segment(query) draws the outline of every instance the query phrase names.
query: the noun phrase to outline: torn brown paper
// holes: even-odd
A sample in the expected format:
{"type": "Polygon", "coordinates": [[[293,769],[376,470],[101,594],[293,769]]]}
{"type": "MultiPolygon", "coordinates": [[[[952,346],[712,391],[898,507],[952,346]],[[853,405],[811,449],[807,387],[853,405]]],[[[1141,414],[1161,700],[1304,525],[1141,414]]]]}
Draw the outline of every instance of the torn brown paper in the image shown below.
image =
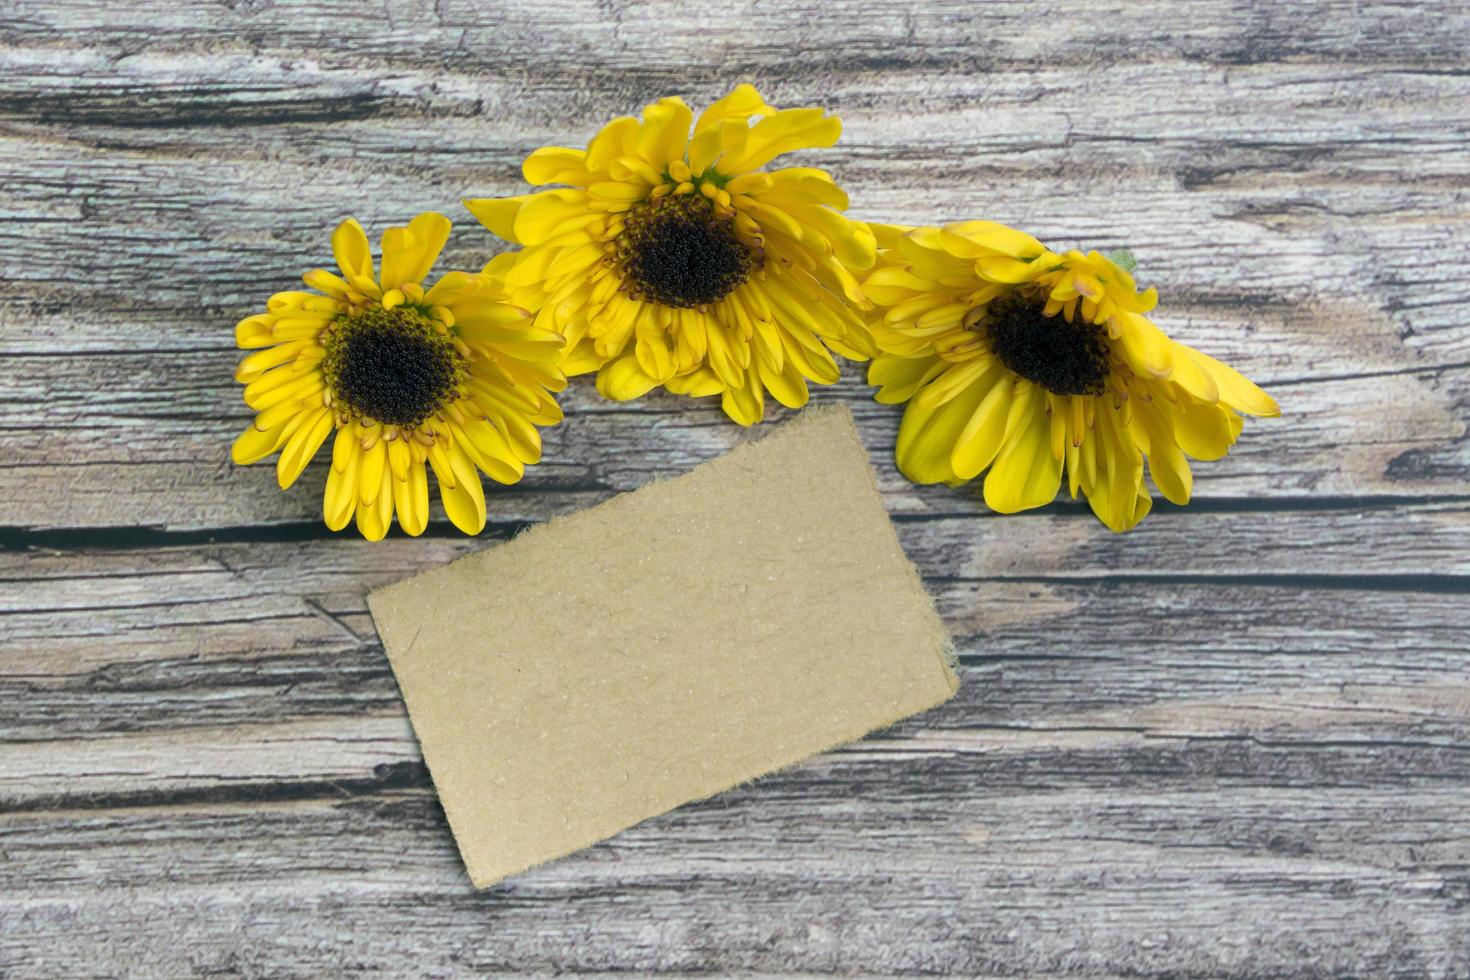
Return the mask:
{"type": "Polygon", "coordinates": [[[476,887],[600,841],[635,823],[854,739],[949,699],[959,684],[949,664],[949,640],[887,517],[849,412],[813,410],[681,477],[650,485],[373,594],[369,603],[446,814],[476,887]]]}

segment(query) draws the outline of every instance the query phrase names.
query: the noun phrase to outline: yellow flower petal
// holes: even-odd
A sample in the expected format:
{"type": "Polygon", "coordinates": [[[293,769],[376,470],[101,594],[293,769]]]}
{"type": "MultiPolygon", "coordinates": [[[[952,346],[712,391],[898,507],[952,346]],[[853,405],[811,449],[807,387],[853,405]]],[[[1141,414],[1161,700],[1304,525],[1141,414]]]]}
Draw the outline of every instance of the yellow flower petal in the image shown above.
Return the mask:
{"type": "Polygon", "coordinates": [[[998,255],[985,255],[975,260],[975,267],[978,275],[984,279],[993,282],[1016,284],[1030,281],[1035,278],[1037,263],[1031,261],[998,255]]]}
{"type": "Polygon", "coordinates": [[[1214,380],[1220,393],[1220,400],[1231,407],[1251,415],[1270,417],[1280,416],[1280,410],[1274,399],[1235,370],[1205,354],[1181,344],[1176,346],[1187,356],[1191,358],[1208,372],[1214,380]]]}
{"type": "Polygon", "coordinates": [[[940,241],[949,253],[964,258],[979,258],[983,256],[999,255],[1022,260],[1027,264],[1046,253],[1045,247],[1031,235],[992,221],[967,221],[947,225],[940,229],[940,241]]]}
{"type": "Polygon", "coordinates": [[[868,384],[881,388],[875,395],[875,400],[883,404],[900,404],[908,400],[924,385],[939,373],[947,368],[947,363],[935,356],[909,358],[890,355],[881,355],[872,361],[867,374],[868,384]]]}
{"type": "Polygon", "coordinates": [[[257,314],[240,320],[236,327],[235,336],[237,346],[244,349],[265,347],[275,343],[272,331],[274,316],[257,314]]]}
{"type": "MultiPolygon", "coordinates": [[[[793,363],[804,377],[820,384],[835,384],[840,378],[840,369],[825,347],[811,335],[799,330],[792,330],[780,325],[778,332],[782,339],[784,360],[793,363]]],[[[834,347],[834,343],[829,337],[826,344],[834,347]]]]}
{"type": "Polygon", "coordinates": [[[1235,439],[1235,432],[1230,424],[1231,411],[1216,405],[1193,403],[1184,406],[1182,412],[1176,416],[1174,430],[1180,446],[1188,455],[1201,460],[1215,460],[1224,457],[1235,439]]]}
{"type": "Polygon", "coordinates": [[[636,146],[639,156],[657,171],[664,171],[672,161],[683,159],[689,136],[692,112],[682,99],[670,96],[648,106],[643,110],[643,122],[639,132],[636,146]]]}
{"type": "Polygon", "coordinates": [[[956,477],[963,480],[973,479],[994,461],[1006,436],[1010,404],[1010,380],[1002,377],[991,381],[983,397],[956,439],[951,454],[950,467],[956,477]]]}
{"type": "Polygon", "coordinates": [[[695,125],[695,130],[700,131],[717,127],[729,119],[743,123],[752,116],[766,116],[776,112],[764,100],[755,87],[748,83],[741,83],[725,96],[709,105],[700,115],[695,125]]]}
{"type": "Polygon", "coordinates": [[[1050,421],[1042,406],[1043,400],[1032,386],[1029,395],[1018,395],[1018,399],[1027,398],[1027,406],[1015,430],[1001,449],[984,482],[984,498],[987,506],[1000,513],[1012,513],[1045,505],[1055,498],[1060,485],[1061,461],[1055,458],[1050,448],[1050,421]]]}
{"type": "MultiPolygon", "coordinates": [[[[406,267],[401,282],[421,283],[430,271],[447,243],[451,227],[451,221],[443,215],[433,212],[425,212],[411,220],[408,227],[413,246],[409,256],[405,256],[406,267]]],[[[390,283],[385,278],[383,284],[385,288],[399,283],[390,283]]]]}
{"type": "Polygon", "coordinates": [[[624,356],[606,364],[599,372],[597,378],[597,389],[603,397],[617,401],[625,401],[639,398],[658,385],[658,381],[643,371],[636,356],[624,356]]]}
{"type": "Polygon", "coordinates": [[[589,141],[587,153],[587,164],[589,171],[602,172],[608,169],[613,161],[632,152],[636,141],[640,122],[632,116],[616,117],[608,123],[589,141]]]}
{"type": "Polygon", "coordinates": [[[521,208],[533,195],[520,195],[511,197],[497,198],[467,199],[461,202],[485,227],[498,237],[513,243],[518,243],[519,239],[515,236],[514,227],[515,220],[521,208]]]}
{"type": "Polygon", "coordinates": [[[805,379],[793,362],[787,362],[783,368],[773,369],[762,367],[754,369],[765,387],[780,404],[789,409],[798,409],[804,406],[809,398],[809,390],[805,379]]]}
{"type": "Polygon", "coordinates": [[[1160,378],[1167,378],[1172,372],[1176,350],[1185,350],[1182,346],[1174,343],[1148,319],[1139,314],[1125,313],[1118,318],[1121,328],[1119,340],[1128,363],[1138,372],[1145,375],[1160,378]]]}
{"type": "Polygon", "coordinates": [[[1166,408],[1162,410],[1151,404],[1135,408],[1135,417],[1147,431],[1149,444],[1147,458],[1149,473],[1154,483],[1167,500],[1178,505],[1188,504],[1192,491],[1192,475],[1188,462],[1175,437],[1173,418],[1165,416],[1164,412],[1173,412],[1166,408]]]}
{"type": "Polygon", "coordinates": [[[379,492],[383,486],[383,475],[386,468],[386,460],[387,454],[384,442],[380,438],[361,453],[358,486],[358,498],[361,505],[370,506],[377,501],[379,492]]]}
{"type": "Polygon", "coordinates": [[[323,407],[314,414],[306,418],[286,443],[277,463],[278,484],[283,490],[291,486],[334,428],[334,416],[329,408],[323,407]]]}
{"type": "Polygon", "coordinates": [[[409,535],[416,536],[422,534],[427,525],[429,506],[425,463],[415,461],[408,468],[401,479],[395,478],[392,483],[393,506],[397,514],[400,527],[409,535]]]}
{"type": "Polygon", "coordinates": [[[827,147],[835,144],[841,132],[841,122],[836,116],[826,116],[820,108],[793,108],[779,111],[761,120],[751,127],[741,152],[724,154],[717,167],[722,174],[735,175],[759,168],[780,155],[797,149],[827,147]]]}
{"type": "Polygon", "coordinates": [[[532,152],[523,163],[522,171],[526,182],[535,185],[558,183],[569,184],[583,184],[588,180],[587,153],[582,150],[560,147],[542,147],[532,152]]]}
{"type": "Polygon", "coordinates": [[[455,432],[461,447],[485,473],[498,482],[509,485],[519,481],[524,473],[524,465],[497,427],[488,421],[477,421],[462,427],[456,427],[455,432]]]}
{"type": "Polygon", "coordinates": [[[286,401],[294,401],[306,397],[319,389],[323,381],[321,374],[314,370],[303,372],[294,371],[288,363],[267,370],[246,384],[242,392],[242,398],[247,405],[258,410],[263,410],[286,401]]]}
{"type": "Polygon", "coordinates": [[[440,484],[440,492],[446,512],[452,523],[466,534],[477,534],[485,527],[486,511],[483,488],[477,475],[472,478],[463,478],[464,471],[468,470],[473,474],[473,467],[456,451],[451,454],[442,453],[430,454],[429,461],[440,484]]]}
{"type": "Polygon", "coordinates": [[[362,276],[371,279],[374,273],[369,243],[366,234],[360,224],[354,219],[349,218],[343,221],[333,233],[332,242],[334,256],[345,278],[350,282],[354,276],[362,276]]]}
{"type": "Polygon", "coordinates": [[[356,509],[356,524],[361,534],[369,541],[378,541],[385,537],[392,520],[393,497],[390,474],[385,470],[380,473],[378,486],[373,492],[373,502],[362,501],[356,509]]]}
{"type": "Polygon", "coordinates": [[[412,454],[409,448],[407,439],[400,437],[387,442],[388,465],[395,481],[406,481],[409,469],[413,462],[412,454]]]}
{"type": "Polygon", "coordinates": [[[286,423],[281,423],[269,429],[257,428],[255,423],[248,427],[236,438],[231,449],[231,458],[237,465],[247,465],[258,461],[274,453],[280,444],[280,437],[286,423]]]}
{"type": "Polygon", "coordinates": [[[740,387],[727,387],[722,393],[722,407],[728,417],[742,426],[750,426],[762,421],[764,414],[763,386],[753,371],[740,387]]]}
{"type": "Polygon", "coordinates": [[[577,189],[557,189],[534,194],[521,206],[514,219],[514,240],[530,247],[551,239],[573,227],[585,225],[598,216],[587,209],[587,191],[577,189]]]}
{"type": "Polygon", "coordinates": [[[1132,528],[1151,507],[1151,501],[1143,489],[1143,463],[1141,455],[1128,434],[1119,414],[1105,398],[1098,402],[1095,431],[1088,441],[1099,440],[1092,484],[1083,483],[1092,510],[1110,529],[1121,532],[1132,528]]]}
{"type": "Polygon", "coordinates": [[[334,531],[341,531],[352,518],[357,504],[357,486],[360,463],[360,440],[355,426],[349,425],[338,430],[333,450],[333,463],[329,470],[324,492],[323,509],[325,523],[334,531]]]}
{"type": "Polygon", "coordinates": [[[903,415],[895,449],[896,463],[907,478],[919,484],[950,482],[956,478],[951,459],[955,443],[987,393],[981,385],[971,385],[947,402],[932,408],[923,408],[910,401],[903,415]]]}
{"type": "Polygon", "coordinates": [[[540,462],[542,445],[539,432],[523,414],[512,412],[491,413],[490,420],[509,444],[516,459],[528,465],[540,462]]]}
{"type": "Polygon", "coordinates": [[[298,354],[312,342],[308,338],[258,350],[242,359],[235,370],[235,381],[242,383],[248,383],[257,379],[267,371],[295,360],[298,354]]]}
{"type": "Polygon", "coordinates": [[[707,368],[702,368],[670,379],[666,384],[667,389],[671,392],[697,398],[720,394],[724,389],[724,384],[707,368]]]}
{"type": "Polygon", "coordinates": [[[924,388],[914,399],[915,404],[924,408],[936,407],[953,398],[964,389],[991,371],[994,362],[989,355],[961,363],[952,365],[924,388]]]}
{"type": "MultiPolygon", "coordinates": [[[[1181,353],[1176,350],[1171,357],[1171,369],[1168,376],[1169,381],[1181,388],[1196,400],[1208,403],[1219,402],[1219,388],[1212,375],[1204,369],[1203,365],[1185,353],[1181,353]]],[[[1186,345],[1174,343],[1174,348],[1182,348],[1186,345]]]]}
{"type": "MultiPolygon", "coordinates": [[[[381,242],[382,264],[380,287],[387,292],[409,280],[408,273],[417,260],[418,246],[411,231],[404,227],[390,227],[384,231],[381,242]]],[[[393,304],[386,294],[383,298],[383,306],[390,309],[393,304]]],[[[403,296],[399,293],[397,301],[402,302],[403,296]]]]}

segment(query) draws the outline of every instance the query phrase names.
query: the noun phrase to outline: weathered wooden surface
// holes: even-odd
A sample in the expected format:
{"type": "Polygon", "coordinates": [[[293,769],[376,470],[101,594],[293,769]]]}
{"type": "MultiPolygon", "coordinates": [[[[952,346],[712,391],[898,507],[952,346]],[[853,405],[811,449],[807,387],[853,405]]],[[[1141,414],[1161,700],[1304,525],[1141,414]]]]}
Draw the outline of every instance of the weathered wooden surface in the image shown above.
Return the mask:
{"type": "MultiPolygon", "coordinates": [[[[1470,136],[1470,12],[1460,3],[735,3],[724,6],[508,3],[9,2],[0,19],[0,610],[0,975],[458,975],[553,971],[1460,976],[1470,974],[1470,136]],[[269,467],[232,468],[224,451],[247,415],[230,380],[232,322],[326,255],[326,229],[349,212],[373,229],[430,207],[457,219],[448,262],[475,265],[497,247],[455,202],[516,188],[518,159],[540,143],[579,142],[603,119],[670,92],[699,103],[748,78],[781,104],[820,102],[844,115],[843,143],[807,158],[838,173],[864,217],[917,221],[984,215],[1021,224],[1057,245],[1131,246],[1171,332],[1239,366],[1278,396],[1286,417],[1249,426],[1231,458],[1198,467],[1194,507],[1162,507],[1135,533],[1115,538],[1069,501],[1023,517],[994,518],[966,494],[906,485],[887,460],[898,411],[870,403],[858,369],[818,398],[853,405],[892,513],[960,645],[966,683],[952,704],[873,739],[665,817],[482,894],[468,888],[363,603],[365,590],[480,547],[437,521],[424,539],[369,545],[320,527],[318,469],[281,495],[269,467]]],[[[746,438],[711,406],[662,397],[610,406],[581,383],[526,483],[493,495],[491,539],[693,465],[746,438]]]]}

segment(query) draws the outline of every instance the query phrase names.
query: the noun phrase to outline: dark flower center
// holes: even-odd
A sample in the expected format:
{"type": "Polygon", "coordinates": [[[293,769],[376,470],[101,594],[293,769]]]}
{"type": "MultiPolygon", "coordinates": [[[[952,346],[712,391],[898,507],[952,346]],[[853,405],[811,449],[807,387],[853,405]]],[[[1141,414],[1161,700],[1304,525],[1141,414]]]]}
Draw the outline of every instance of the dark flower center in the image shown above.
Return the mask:
{"type": "Polygon", "coordinates": [[[651,199],[634,206],[626,215],[624,228],[615,245],[614,260],[632,297],[670,307],[693,308],[716,302],[741,285],[760,264],[761,256],[738,239],[731,218],[716,216],[708,199],[698,194],[683,194],[651,199]]]}
{"type": "Polygon", "coordinates": [[[1109,348],[1104,331],[1096,325],[1079,320],[1068,321],[1063,315],[1045,316],[1045,301],[1015,292],[991,302],[974,324],[974,328],[988,336],[992,351],[1008,369],[1058,395],[1100,395],[1105,391],[1109,372],[1109,348]]]}
{"type": "Polygon", "coordinates": [[[356,414],[385,424],[412,425],[423,421],[453,398],[461,370],[460,356],[448,337],[437,332],[429,320],[414,310],[398,307],[390,310],[373,308],[339,320],[327,337],[323,369],[335,397],[356,414]]]}

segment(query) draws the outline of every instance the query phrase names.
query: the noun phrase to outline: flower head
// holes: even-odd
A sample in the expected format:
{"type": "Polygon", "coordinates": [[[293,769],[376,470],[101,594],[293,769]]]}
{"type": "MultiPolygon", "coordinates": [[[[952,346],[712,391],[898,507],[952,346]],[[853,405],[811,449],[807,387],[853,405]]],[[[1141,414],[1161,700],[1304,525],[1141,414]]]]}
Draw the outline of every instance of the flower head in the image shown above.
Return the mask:
{"type": "Polygon", "coordinates": [[[376,273],[366,234],[356,220],[343,221],[331,239],[340,274],[317,268],[302,277],[316,292],[281,292],[269,298],[266,312],[244,318],[236,328],[237,346],[254,351],[240,361],[235,379],[244,384],[244,401],[259,414],[231,448],[234,461],[246,465],[278,452],[278,484],[289,488],[333,431],[332,463],[325,485],[323,512],[327,526],[340,531],[355,514],[358,530],[371,541],[384,537],[396,511],[400,527],[414,536],[426,529],[429,507],[426,465],[434,470],[448,517],[462,530],[473,535],[484,527],[487,514],[479,470],[501,483],[514,483],[541,455],[538,425],[556,424],[563,416],[550,393],[564,388],[565,376],[556,363],[564,338],[534,325],[529,313],[508,303],[493,264],[482,275],[450,272],[429,287],[424,281],[448,238],[451,222],[440,214],[427,213],[382,234],[382,267],[376,273]]]}
{"type": "Polygon", "coordinates": [[[876,268],[863,285],[875,305],[873,336],[882,352],[869,369],[880,402],[907,403],[895,451],[900,469],[914,482],[963,484],[989,469],[984,481],[984,501],[1002,514],[1041,506],[1054,499],[1065,469],[1072,497],[1083,492],[1095,514],[1115,532],[1131,528],[1147,514],[1153,502],[1144,484],[1144,465],[1164,498],[1181,505],[1189,501],[1193,481],[1186,455],[1207,461],[1223,457],[1242,429],[1241,415],[1278,416],[1278,405],[1263,391],[1221,362],[1167,337],[1145,316],[1157,303],[1156,290],[1139,291],[1126,264],[1095,252],[1053,253],[1027,234],[992,222],[974,221],[933,228],[874,227],[881,248],[876,268]]]}
{"type": "Polygon", "coordinates": [[[524,246],[504,276],[513,302],[537,312],[537,327],[566,336],[565,369],[571,375],[597,371],[599,392],[619,401],[639,397],[657,386],[693,396],[720,395],[728,415],[743,425],[761,420],[766,392],[788,408],[806,404],[809,381],[830,385],[840,377],[832,352],[862,360],[874,353],[860,311],[868,305],[852,272],[872,266],[875,242],[866,225],[846,218],[847,196],[824,171],[808,168],[762,169],[779,155],[799,148],[832,146],[840,131],[840,121],[815,108],[775,110],[750,85],[741,85],[698,116],[679,98],[666,98],[644,108],[641,119],[623,116],[605,125],[585,149],[539,148],[524,162],[524,176],[530,184],[566,186],[508,198],[467,200],[466,205],[492,233],[524,246]]]}

